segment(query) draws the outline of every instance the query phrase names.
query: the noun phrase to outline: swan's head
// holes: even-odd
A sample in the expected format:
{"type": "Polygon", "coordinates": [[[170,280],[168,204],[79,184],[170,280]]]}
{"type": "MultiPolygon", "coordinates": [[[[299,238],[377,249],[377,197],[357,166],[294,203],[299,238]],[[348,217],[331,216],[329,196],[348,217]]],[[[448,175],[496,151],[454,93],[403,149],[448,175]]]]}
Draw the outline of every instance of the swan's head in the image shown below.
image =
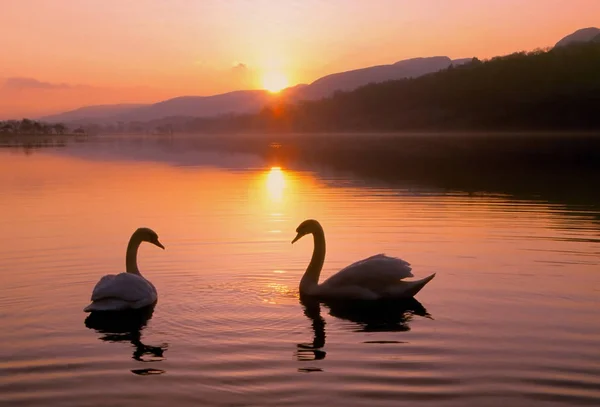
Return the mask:
{"type": "Polygon", "coordinates": [[[164,251],[165,247],[159,242],[157,233],[153,231],[154,230],[147,228],[143,227],[138,229],[137,229],[133,236],[135,236],[141,241],[143,241],[148,242],[157,246],[163,249],[164,251]]]}
{"type": "Polygon", "coordinates": [[[314,233],[317,231],[322,229],[318,221],[311,219],[309,219],[302,222],[296,229],[297,235],[293,240],[292,243],[293,244],[305,235],[314,233]]]}

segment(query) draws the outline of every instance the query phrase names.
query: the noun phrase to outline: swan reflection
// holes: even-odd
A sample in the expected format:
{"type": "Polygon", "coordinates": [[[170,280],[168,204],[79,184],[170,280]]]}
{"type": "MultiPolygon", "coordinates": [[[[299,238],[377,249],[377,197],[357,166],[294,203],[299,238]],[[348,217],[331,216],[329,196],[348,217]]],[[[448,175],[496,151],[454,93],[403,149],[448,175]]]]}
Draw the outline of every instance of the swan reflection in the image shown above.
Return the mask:
{"type": "MultiPolygon", "coordinates": [[[[301,296],[300,301],[303,306],[305,315],[310,319],[314,335],[312,343],[302,343],[297,345],[297,350],[296,355],[298,361],[302,361],[321,360],[325,358],[326,352],[320,348],[324,347],[326,338],[325,329],[326,322],[321,315],[320,310],[320,302],[312,298],[308,299],[301,296]]],[[[320,371],[320,369],[310,368],[308,369],[299,369],[302,371],[320,371]]]]}
{"type": "MultiPolygon", "coordinates": [[[[109,312],[92,312],[85,320],[86,327],[93,329],[100,334],[99,340],[110,342],[130,342],[134,348],[132,356],[133,359],[140,362],[156,362],[164,359],[164,353],[167,349],[168,345],[153,346],[144,344],[141,339],[142,331],[145,327],[152,316],[154,309],[154,305],[142,309],[133,311],[109,312]]],[[[131,369],[132,373],[140,375],[160,374],[166,372],[161,369],[146,368],[144,369],[131,369]]]]}
{"type": "MultiPolygon", "coordinates": [[[[314,335],[312,343],[301,343],[297,345],[296,356],[298,361],[323,360],[327,353],[322,349],[325,345],[326,337],[325,327],[326,323],[321,314],[321,302],[329,309],[329,315],[339,319],[351,322],[355,332],[405,332],[410,330],[410,323],[416,315],[431,319],[431,316],[420,302],[413,298],[408,300],[398,301],[320,301],[314,298],[301,296],[300,301],[304,309],[304,313],[311,321],[314,335]]],[[[322,370],[314,367],[298,370],[305,372],[322,370]]],[[[385,341],[368,341],[368,343],[382,343],[385,341]]]]}

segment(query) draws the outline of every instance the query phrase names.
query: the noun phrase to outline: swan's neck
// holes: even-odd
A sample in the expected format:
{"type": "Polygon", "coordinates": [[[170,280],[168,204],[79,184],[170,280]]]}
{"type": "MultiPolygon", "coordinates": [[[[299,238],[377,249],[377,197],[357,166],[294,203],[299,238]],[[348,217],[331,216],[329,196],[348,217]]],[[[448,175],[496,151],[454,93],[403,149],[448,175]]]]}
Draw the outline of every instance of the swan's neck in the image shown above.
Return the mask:
{"type": "Polygon", "coordinates": [[[313,232],[314,246],[313,255],[304,275],[301,280],[300,285],[300,292],[306,292],[315,287],[318,286],[318,282],[324,262],[326,251],[325,239],[323,230],[320,228],[313,232]]]}
{"type": "Polygon", "coordinates": [[[126,258],[126,272],[134,274],[141,275],[138,268],[137,263],[137,255],[138,249],[142,241],[134,235],[131,238],[127,247],[126,258]]]}

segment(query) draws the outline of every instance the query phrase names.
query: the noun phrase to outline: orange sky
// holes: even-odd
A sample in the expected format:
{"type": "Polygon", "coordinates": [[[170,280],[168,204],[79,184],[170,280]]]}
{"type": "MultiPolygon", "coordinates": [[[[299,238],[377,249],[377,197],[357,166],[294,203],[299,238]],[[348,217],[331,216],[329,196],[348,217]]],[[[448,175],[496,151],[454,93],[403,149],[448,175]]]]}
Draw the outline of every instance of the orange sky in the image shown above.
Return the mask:
{"type": "Polygon", "coordinates": [[[127,0],[20,0],[3,2],[0,8],[0,118],[49,113],[91,104],[134,102],[150,102],[181,95],[208,95],[239,89],[263,88],[264,77],[276,75],[287,77],[289,84],[308,83],[326,74],[366,66],[391,63],[409,57],[443,55],[455,58],[476,56],[482,58],[552,45],[562,37],[580,28],[600,25],[600,0],[419,0],[127,0]]]}

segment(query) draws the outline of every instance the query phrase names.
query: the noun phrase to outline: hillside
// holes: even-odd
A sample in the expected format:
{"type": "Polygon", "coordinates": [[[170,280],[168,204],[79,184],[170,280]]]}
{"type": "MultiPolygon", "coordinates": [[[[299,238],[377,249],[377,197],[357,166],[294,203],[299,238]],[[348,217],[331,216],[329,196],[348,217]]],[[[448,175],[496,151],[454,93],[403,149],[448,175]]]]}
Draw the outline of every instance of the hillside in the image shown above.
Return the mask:
{"type": "Polygon", "coordinates": [[[267,103],[271,101],[274,96],[267,91],[261,90],[234,91],[233,92],[211,96],[190,96],[178,97],[133,110],[128,112],[115,115],[113,119],[119,121],[147,121],[172,116],[189,116],[196,117],[211,116],[232,113],[240,113],[255,112],[259,110],[267,103]]]}
{"type": "Polygon", "coordinates": [[[101,120],[113,116],[127,113],[148,105],[145,104],[116,104],[114,105],[102,105],[88,106],[69,111],[63,113],[46,116],[40,118],[41,121],[50,122],[87,122],[101,120]]]}
{"type": "Polygon", "coordinates": [[[417,58],[400,61],[393,64],[376,66],[343,72],[333,74],[325,76],[298,90],[292,97],[295,100],[308,100],[319,99],[330,96],[337,91],[348,91],[353,90],[370,83],[379,83],[387,81],[420,76],[448,68],[452,63],[459,65],[471,59],[452,61],[450,58],[443,56],[438,57],[422,58],[417,58]]]}
{"type": "Polygon", "coordinates": [[[158,120],[170,117],[205,117],[229,114],[255,113],[274,100],[286,99],[291,102],[302,100],[313,100],[333,95],[336,91],[351,90],[370,83],[378,83],[390,80],[418,76],[448,68],[451,64],[459,65],[471,59],[453,60],[447,57],[433,57],[431,58],[418,58],[401,61],[394,64],[371,67],[328,75],[307,85],[299,85],[286,89],[279,95],[274,95],[264,90],[244,90],[209,96],[183,96],[148,105],[119,105],[91,106],[51,116],[40,118],[45,121],[75,123],[83,122],[101,124],[124,122],[145,122],[158,120]]]}
{"type": "Polygon", "coordinates": [[[323,100],[273,106],[265,109],[259,114],[217,119],[198,119],[189,123],[186,131],[261,131],[330,132],[429,130],[491,130],[575,130],[600,129],[600,54],[600,43],[573,43],[547,51],[521,52],[483,62],[475,59],[469,64],[416,78],[368,85],[351,92],[342,92],[323,100]]]}
{"type": "MultiPolygon", "coordinates": [[[[194,118],[207,118],[215,116],[253,114],[258,112],[270,103],[285,101],[289,104],[309,102],[331,97],[338,92],[350,92],[369,85],[411,78],[415,79],[452,68],[456,69],[462,65],[471,62],[471,58],[452,60],[444,55],[435,57],[406,59],[392,64],[375,66],[327,75],[309,84],[291,87],[276,95],[263,90],[245,90],[210,96],[183,96],[148,105],[114,105],[92,106],[42,118],[43,121],[55,122],[59,121],[74,124],[88,124],[113,125],[118,122],[135,123],[135,126],[127,126],[124,128],[149,128],[153,125],[162,126],[172,124],[179,128],[194,118]],[[141,122],[147,123],[140,127],[141,122]]],[[[600,42],[600,28],[590,27],[575,31],[558,41],[555,48],[564,48],[578,43],[593,42],[600,42]]],[[[539,71],[540,78],[532,76],[530,79],[535,82],[548,76],[545,72],[539,71]]],[[[428,118],[429,125],[439,122],[440,118],[428,118]]],[[[504,88],[497,88],[500,94],[506,93],[504,88]]],[[[439,100],[432,100],[433,105],[439,104],[439,100]]],[[[465,91],[456,87],[455,92],[465,91]]],[[[328,105],[332,102],[324,102],[323,107],[328,105]]],[[[418,121],[418,117],[413,117],[412,121],[418,121]]],[[[487,78],[494,83],[495,78],[487,78]]],[[[483,84],[483,90],[489,84],[483,84]]],[[[361,95],[366,96],[363,89],[361,95]]],[[[417,127],[422,125],[414,123],[417,127]]]]}
{"type": "Polygon", "coordinates": [[[559,47],[569,45],[578,42],[584,42],[595,41],[598,36],[600,36],[600,29],[595,27],[590,27],[588,28],[580,29],[571,34],[566,36],[556,43],[555,47],[559,47]]]}

